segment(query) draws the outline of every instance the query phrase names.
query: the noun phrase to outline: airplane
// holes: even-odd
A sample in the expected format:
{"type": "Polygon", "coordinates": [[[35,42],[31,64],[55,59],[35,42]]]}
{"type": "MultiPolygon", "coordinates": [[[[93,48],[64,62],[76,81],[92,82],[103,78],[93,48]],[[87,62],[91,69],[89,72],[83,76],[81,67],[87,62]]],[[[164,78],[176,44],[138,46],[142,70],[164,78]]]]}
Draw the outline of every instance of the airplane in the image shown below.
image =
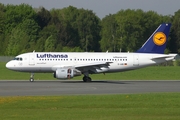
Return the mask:
{"type": "Polygon", "coordinates": [[[118,72],[133,70],[153,65],[159,64],[165,62],[174,60],[178,54],[164,54],[171,25],[170,23],[162,23],[147,40],[140,49],[133,53],[127,52],[35,52],[35,51],[18,55],[12,60],[7,63],[6,67],[11,70],[23,72],[27,72],[31,73],[30,78],[30,82],[34,82],[34,73],[53,73],[53,76],[58,79],[70,79],[76,76],[84,75],[83,80],[85,82],[91,82],[91,77],[90,79],[89,74],[107,73],[118,72]]]}

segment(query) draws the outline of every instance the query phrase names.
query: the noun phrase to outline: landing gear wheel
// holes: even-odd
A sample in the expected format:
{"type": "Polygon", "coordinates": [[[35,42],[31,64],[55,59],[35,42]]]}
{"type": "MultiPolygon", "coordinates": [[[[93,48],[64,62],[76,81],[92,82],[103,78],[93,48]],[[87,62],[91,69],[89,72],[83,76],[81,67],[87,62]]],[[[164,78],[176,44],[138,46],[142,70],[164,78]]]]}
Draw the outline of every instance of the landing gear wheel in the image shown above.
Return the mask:
{"type": "Polygon", "coordinates": [[[91,78],[89,77],[87,77],[87,82],[91,82],[91,78]]]}
{"type": "Polygon", "coordinates": [[[90,77],[86,76],[84,76],[83,79],[84,82],[91,82],[92,79],[90,77]]]}
{"type": "Polygon", "coordinates": [[[84,83],[85,82],[87,82],[87,80],[85,76],[83,78],[84,83]]]}
{"type": "Polygon", "coordinates": [[[32,78],[28,79],[31,81],[29,82],[34,82],[34,79],[32,78]]]}

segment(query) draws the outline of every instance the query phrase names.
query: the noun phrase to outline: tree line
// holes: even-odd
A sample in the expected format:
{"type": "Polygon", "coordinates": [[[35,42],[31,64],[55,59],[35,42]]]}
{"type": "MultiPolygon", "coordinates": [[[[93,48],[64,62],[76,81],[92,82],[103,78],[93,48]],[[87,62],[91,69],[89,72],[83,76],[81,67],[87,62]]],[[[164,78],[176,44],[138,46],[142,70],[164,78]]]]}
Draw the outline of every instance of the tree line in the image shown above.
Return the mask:
{"type": "Polygon", "coordinates": [[[129,9],[125,10],[121,10],[114,14],[110,14],[101,19],[91,10],[81,9],[71,6],[65,8],[59,9],[54,9],[48,10],[43,7],[35,8],[27,4],[13,5],[10,4],[6,5],[0,3],[0,55],[4,55],[13,56],[21,53],[28,52],[32,52],[33,50],[41,52],[44,51],[51,52],[55,51],[60,52],[80,52],[87,51],[85,52],[95,51],[93,52],[101,51],[103,52],[108,50],[112,52],[127,51],[133,52],[140,48],[142,45],[159,25],[159,24],[164,23],[172,23],[172,26],[167,46],[166,53],[180,53],[180,10],[176,11],[174,15],[168,15],[164,16],[157,13],[153,11],[148,11],[146,12],[140,9],[134,10],[129,9]]]}

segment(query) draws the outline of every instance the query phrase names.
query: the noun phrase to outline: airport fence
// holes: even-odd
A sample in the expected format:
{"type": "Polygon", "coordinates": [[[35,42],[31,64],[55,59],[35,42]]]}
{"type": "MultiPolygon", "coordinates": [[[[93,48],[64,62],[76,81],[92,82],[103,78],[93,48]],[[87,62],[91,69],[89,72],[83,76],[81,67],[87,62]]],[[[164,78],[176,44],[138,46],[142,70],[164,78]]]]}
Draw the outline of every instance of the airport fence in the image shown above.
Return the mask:
{"type": "Polygon", "coordinates": [[[15,58],[13,57],[15,56],[0,56],[0,62],[7,62],[15,58]]]}

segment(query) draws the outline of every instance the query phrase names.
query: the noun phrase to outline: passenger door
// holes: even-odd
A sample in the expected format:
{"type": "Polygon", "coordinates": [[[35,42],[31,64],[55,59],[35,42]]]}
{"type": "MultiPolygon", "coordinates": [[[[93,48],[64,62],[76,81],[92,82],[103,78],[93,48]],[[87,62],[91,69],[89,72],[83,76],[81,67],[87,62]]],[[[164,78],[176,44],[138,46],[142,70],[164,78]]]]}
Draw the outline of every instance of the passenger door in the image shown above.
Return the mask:
{"type": "Polygon", "coordinates": [[[29,65],[33,66],[34,64],[35,66],[35,57],[34,53],[33,53],[29,55],[29,65]]]}

